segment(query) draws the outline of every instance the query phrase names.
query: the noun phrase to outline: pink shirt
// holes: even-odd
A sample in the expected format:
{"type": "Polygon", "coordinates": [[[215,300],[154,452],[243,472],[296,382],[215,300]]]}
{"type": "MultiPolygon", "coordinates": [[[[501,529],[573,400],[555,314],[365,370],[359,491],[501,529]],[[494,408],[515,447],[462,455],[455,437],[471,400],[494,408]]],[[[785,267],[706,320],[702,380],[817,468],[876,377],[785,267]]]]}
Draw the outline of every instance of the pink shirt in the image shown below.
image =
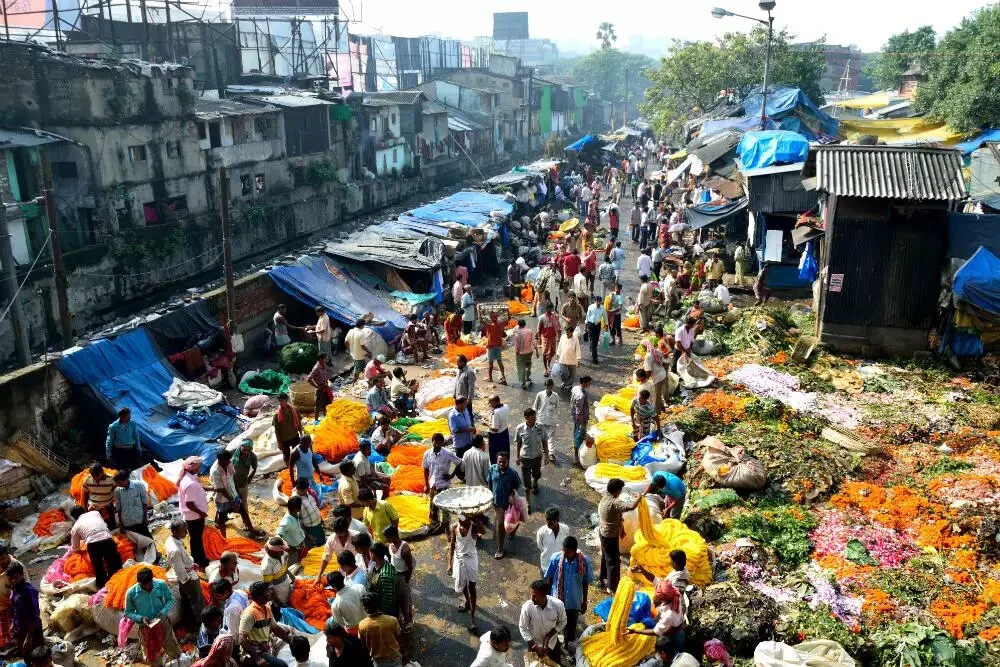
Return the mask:
{"type": "Polygon", "coordinates": [[[89,544],[104,540],[109,540],[113,538],[101,513],[95,510],[84,513],[76,520],[71,531],[71,546],[74,552],[89,544]]]}
{"type": "Polygon", "coordinates": [[[188,502],[192,502],[198,509],[207,514],[208,510],[208,502],[207,495],[205,491],[197,477],[190,473],[185,473],[178,485],[178,495],[182,518],[186,520],[196,520],[202,518],[199,514],[191,510],[187,506],[188,502]]]}
{"type": "Polygon", "coordinates": [[[514,343],[514,350],[516,355],[520,355],[531,354],[534,349],[534,334],[526,327],[522,328],[518,328],[513,337],[514,343]]]}

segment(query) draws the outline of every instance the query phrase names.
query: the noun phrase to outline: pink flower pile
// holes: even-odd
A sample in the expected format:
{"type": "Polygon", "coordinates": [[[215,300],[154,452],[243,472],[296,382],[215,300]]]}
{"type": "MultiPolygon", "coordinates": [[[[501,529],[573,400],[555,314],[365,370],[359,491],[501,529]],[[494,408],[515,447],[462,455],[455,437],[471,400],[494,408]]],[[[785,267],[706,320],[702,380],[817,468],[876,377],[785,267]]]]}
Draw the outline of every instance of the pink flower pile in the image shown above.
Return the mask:
{"type": "Polygon", "coordinates": [[[810,539],[813,544],[815,554],[819,556],[832,555],[843,556],[848,542],[853,539],[857,539],[867,548],[869,553],[882,567],[891,568],[899,567],[908,559],[918,554],[916,547],[908,538],[889,528],[869,524],[856,515],[848,516],[841,512],[833,510],[827,510],[821,513],[820,523],[810,534],[810,539]]]}

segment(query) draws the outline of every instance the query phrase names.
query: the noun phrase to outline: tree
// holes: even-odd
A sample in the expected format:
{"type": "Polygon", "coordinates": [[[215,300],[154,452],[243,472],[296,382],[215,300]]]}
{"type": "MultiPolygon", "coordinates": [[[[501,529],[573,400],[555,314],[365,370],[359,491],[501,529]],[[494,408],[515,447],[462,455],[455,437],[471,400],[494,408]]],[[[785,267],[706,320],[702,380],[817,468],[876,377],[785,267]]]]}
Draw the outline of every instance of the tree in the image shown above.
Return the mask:
{"type": "Polygon", "coordinates": [[[916,62],[926,64],[929,60],[930,55],[935,49],[936,34],[932,26],[923,26],[912,32],[906,31],[891,36],[870,65],[866,68],[865,73],[871,77],[880,89],[898,88],[903,74],[916,62]]]}
{"type": "MultiPolygon", "coordinates": [[[[757,27],[749,33],[728,33],[714,42],[675,43],[656,68],[646,72],[650,82],[641,111],[657,132],[668,134],[691,117],[696,116],[715,103],[723,92],[738,103],[762,86],[767,39],[767,28],[757,27]]],[[[784,84],[799,87],[816,103],[822,103],[823,98],[820,83],[825,67],[823,40],[807,48],[793,48],[790,43],[794,36],[782,30],[773,36],[770,85],[784,84]]]]}
{"type": "Polygon", "coordinates": [[[1000,5],[991,5],[976,11],[943,38],[927,62],[922,64],[929,79],[917,88],[917,104],[919,109],[927,111],[932,119],[946,122],[950,128],[958,132],[971,133],[985,127],[996,127],[1000,120],[1000,69],[997,65],[996,55],[1000,49],[1000,5]]]}
{"type": "Polygon", "coordinates": [[[642,99],[649,82],[645,75],[646,70],[655,65],[655,61],[643,55],[624,52],[614,48],[596,50],[575,63],[570,72],[572,77],[584,83],[598,94],[602,100],[618,103],[629,101],[631,108],[635,108],[642,99]]]}
{"type": "Polygon", "coordinates": [[[614,29],[614,25],[609,22],[602,22],[599,26],[596,37],[601,43],[601,49],[607,49],[611,48],[613,42],[617,42],[617,36],[614,29]]]}

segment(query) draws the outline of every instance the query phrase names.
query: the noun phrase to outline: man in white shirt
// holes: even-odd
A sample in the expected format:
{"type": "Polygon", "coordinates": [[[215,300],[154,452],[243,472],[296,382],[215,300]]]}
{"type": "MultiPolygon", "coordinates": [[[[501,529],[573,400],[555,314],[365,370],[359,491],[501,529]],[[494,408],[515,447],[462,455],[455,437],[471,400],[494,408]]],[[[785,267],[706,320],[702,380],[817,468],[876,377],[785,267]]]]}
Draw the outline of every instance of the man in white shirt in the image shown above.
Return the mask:
{"type": "Polygon", "coordinates": [[[364,320],[359,320],[356,324],[355,328],[349,331],[345,338],[345,344],[353,361],[353,372],[352,383],[357,381],[362,372],[364,371],[368,358],[373,356],[369,347],[367,346],[365,338],[365,324],[364,320]]]}
{"type": "Polygon", "coordinates": [[[540,658],[546,657],[556,664],[561,664],[561,647],[558,636],[564,631],[567,619],[564,602],[548,594],[550,589],[549,584],[542,578],[531,583],[530,599],[522,605],[519,620],[519,630],[522,637],[528,645],[528,650],[540,658]]]}
{"type": "Polygon", "coordinates": [[[478,434],[473,437],[471,445],[462,456],[462,468],[465,477],[464,481],[467,486],[476,486],[489,487],[486,478],[490,464],[490,458],[485,449],[485,440],[483,436],[478,434]]]}
{"type": "Polygon", "coordinates": [[[584,185],[581,191],[580,199],[581,203],[580,210],[580,216],[586,216],[590,202],[593,196],[592,191],[588,185],[584,185]]]}
{"type": "Polygon", "coordinates": [[[512,667],[505,657],[510,650],[511,640],[510,631],[504,626],[499,626],[480,637],[480,646],[476,658],[470,667],[512,667]]]}
{"type": "Polygon", "coordinates": [[[219,579],[211,584],[211,591],[214,604],[223,611],[223,620],[221,632],[235,636],[238,634],[240,617],[242,613],[249,605],[249,599],[245,591],[233,590],[232,583],[226,579],[219,579]]]}
{"type": "Polygon", "coordinates": [[[545,385],[545,389],[537,394],[532,405],[537,415],[537,423],[541,425],[545,431],[551,449],[553,446],[556,426],[557,424],[557,414],[559,402],[559,395],[553,390],[554,386],[554,382],[551,378],[546,380],[545,385]]]}
{"type": "Polygon", "coordinates": [[[639,256],[637,260],[637,269],[640,279],[644,278],[648,279],[652,271],[652,259],[648,249],[645,249],[639,256]]]}
{"type": "Polygon", "coordinates": [[[682,356],[689,356],[696,337],[695,327],[697,321],[693,318],[689,317],[675,329],[675,340],[674,363],[682,356]]]}
{"type": "Polygon", "coordinates": [[[121,558],[114,540],[99,510],[88,511],[78,506],[71,509],[70,516],[75,521],[70,533],[72,551],[81,551],[86,550],[90,558],[94,571],[98,588],[103,588],[109,578],[122,568],[121,558]]]}
{"type": "Polygon", "coordinates": [[[318,353],[327,355],[327,364],[330,365],[333,356],[332,341],[332,329],[329,317],[322,306],[317,306],[315,310],[317,317],[317,325],[307,330],[316,335],[317,339],[318,353]]]}
{"type": "Polygon", "coordinates": [[[714,290],[714,296],[721,302],[723,306],[729,306],[731,303],[731,296],[729,290],[724,284],[720,283],[714,290]]]}
{"type": "Polygon", "coordinates": [[[562,338],[560,340],[556,350],[555,360],[559,363],[562,369],[561,374],[562,383],[561,390],[568,390],[571,388],[582,353],[579,339],[575,335],[574,328],[567,327],[562,338]]]}
{"type": "Polygon", "coordinates": [[[588,292],[586,276],[584,274],[582,270],[574,276],[572,288],[583,308],[587,308],[588,298],[588,292]]]}
{"type": "Polygon", "coordinates": [[[356,629],[358,625],[367,615],[363,607],[361,598],[367,592],[364,587],[356,583],[350,583],[346,581],[343,573],[336,571],[328,575],[327,582],[336,593],[336,597],[331,601],[331,616],[334,621],[348,630],[356,629]]]}
{"type": "Polygon", "coordinates": [[[167,567],[167,581],[176,581],[180,590],[181,598],[194,619],[200,619],[205,605],[196,566],[192,558],[185,548],[184,541],[188,534],[187,525],[182,519],[174,519],[170,525],[171,536],[167,538],[164,547],[164,551],[167,567]]]}
{"type": "Polygon", "coordinates": [[[570,534],[567,524],[560,522],[560,508],[552,506],[545,511],[546,524],[540,527],[536,533],[536,543],[540,551],[540,566],[543,576],[547,569],[552,555],[560,551],[563,539],[570,534]]]}

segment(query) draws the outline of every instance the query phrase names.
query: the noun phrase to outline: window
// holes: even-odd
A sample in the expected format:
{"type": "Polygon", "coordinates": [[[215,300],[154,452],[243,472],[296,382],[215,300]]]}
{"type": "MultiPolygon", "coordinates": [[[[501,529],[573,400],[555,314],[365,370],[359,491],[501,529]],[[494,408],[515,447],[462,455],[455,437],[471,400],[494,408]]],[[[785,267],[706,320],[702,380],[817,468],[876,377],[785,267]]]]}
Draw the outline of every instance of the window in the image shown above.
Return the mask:
{"type": "Polygon", "coordinates": [[[51,164],[52,173],[55,178],[68,179],[74,179],[78,178],[78,168],[76,162],[62,161],[53,161],[51,164]]]}
{"type": "Polygon", "coordinates": [[[166,90],[172,90],[176,85],[176,81],[172,78],[168,77],[163,80],[166,90]]]}
{"type": "Polygon", "coordinates": [[[180,140],[175,140],[173,141],[166,141],[166,153],[168,158],[179,158],[181,154],[180,140]]]}
{"type": "Polygon", "coordinates": [[[257,195],[263,194],[265,190],[265,178],[264,174],[256,174],[255,177],[255,191],[257,195]]]}
{"type": "Polygon", "coordinates": [[[278,129],[276,119],[272,118],[257,118],[255,121],[255,130],[262,140],[273,140],[278,139],[278,129]]]}
{"type": "Polygon", "coordinates": [[[293,179],[293,186],[297,188],[305,186],[305,167],[301,166],[296,166],[291,168],[291,171],[293,179]]]}
{"type": "Polygon", "coordinates": [[[143,204],[143,214],[146,225],[153,225],[163,223],[176,218],[187,212],[187,205],[186,196],[180,196],[158,201],[148,202],[143,204]]]}
{"type": "Polygon", "coordinates": [[[221,126],[219,122],[210,122],[208,129],[211,149],[221,147],[221,126]]]}
{"type": "Polygon", "coordinates": [[[240,176],[241,188],[241,196],[250,196],[252,193],[252,182],[250,174],[244,174],[240,176]]]}
{"type": "Polygon", "coordinates": [[[396,113],[391,113],[390,119],[390,123],[391,125],[395,125],[397,121],[397,118],[396,113]]]}
{"type": "Polygon", "coordinates": [[[198,131],[198,136],[199,140],[203,140],[207,139],[207,123],[197,123],[198,131]]]}
{"type": "Polygon", "coordinates": [[[398,149],[394,148],[393,151],[393,163],[394,165],[398,163],[398,155],[397,153],[398,149]]]}
{"type": "Polygon", "coordinates": [[[146,148],[144,145],[128,146],[128,155],[131,163],[142,162],[147,160],[146,148]]]}

